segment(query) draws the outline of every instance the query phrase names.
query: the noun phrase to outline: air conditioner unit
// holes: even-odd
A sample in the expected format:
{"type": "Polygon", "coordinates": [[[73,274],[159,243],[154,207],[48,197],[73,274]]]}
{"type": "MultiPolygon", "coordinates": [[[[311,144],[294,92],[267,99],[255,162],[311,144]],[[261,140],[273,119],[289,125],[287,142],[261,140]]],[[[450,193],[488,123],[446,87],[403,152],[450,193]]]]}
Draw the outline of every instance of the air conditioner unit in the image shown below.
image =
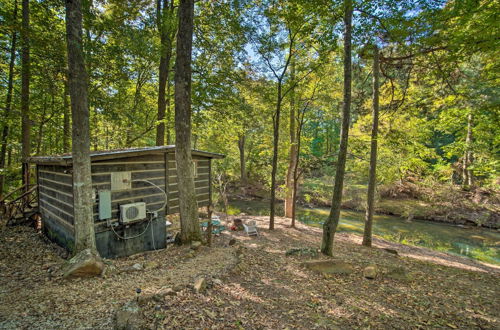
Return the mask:
{"type": "Polygon", "coordinates": [[[122,223],[125,224],[136,221],[141,220],[146,218],[146,203],[142,202],[138,202],[136,203],[132,203],[128,204],[120,205],[120,218],[122,223]]]}

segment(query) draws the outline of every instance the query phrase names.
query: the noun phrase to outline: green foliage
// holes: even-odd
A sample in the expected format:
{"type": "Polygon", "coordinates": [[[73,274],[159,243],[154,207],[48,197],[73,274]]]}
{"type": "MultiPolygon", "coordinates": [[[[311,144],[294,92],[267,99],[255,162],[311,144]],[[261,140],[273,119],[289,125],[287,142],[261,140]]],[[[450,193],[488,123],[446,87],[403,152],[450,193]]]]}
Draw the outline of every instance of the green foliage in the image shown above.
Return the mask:
{"type": "MultiPolygon", "coordinates": [[[[349,182],[363,184],[367,181],[371,109],[371,74],[370,43],[377,43],[382,53],[381,105],[378,183],[389,183],[410,178],[423,182],[460,183],[466,142],[468,114],[473,114],[472,143],[473,161],[470,168],[478,185],[497,187],[500,164],[499,72],[498,1],[426,1],[422,0],[402,1],[356,1],[353,58],[353,113],[347,168],[349,182]]],[[[240,176],[240,153],[237,140],[245,136],[245,161],[250,183],[269,188],[272,152],[273,115],[275,111],[277,81],[266,60],[278,71],[282,69],[289,50],[286,45],[290,35],[296,36],[293,56],[296,67],[296,82],[284,76],[283,90],[294,88],[296,110],[305,109],[301,137],[300,172],[304,178],[321,180],[333,177],[339,141],[343,60],[340,44],[342,7],[340,2],[299,0],[291,1],[244,0],[240,1],[196,1],[193,61],[193,147],[226,154],[226,159],[214,163],[216,173],[224,173],[226,181],[236,184],[240,176]]],[[[160,42],[155,1],[103,0],[84,10],[84,49],[89,79],[92,149],[104,149],[153,145],[155,140],[160,42]]],[[[66,57],[64,7],[61,1],[31,1],[31,92],[32,150],[35,155],[63,153],[64,84],[66,79],[66,57]]],[[[0,120],[11,128],[7,145],[11,165],[2,170],[10,187],[18,184],[20,153],[20,60],[17,53],[15,64],[13,106],[11,117],[0,120]]],[[[5,103],[10,44],[13,32],[20,32],[20,10],[17,20],[13,19],[14,0],[0,0],[0,99],[2,112],[5,103]]],[[[283,184],[287,166],[290,98],[289,92],[283,100],[277,180],[283,184]]],[[[173,101],[171,116],[164,121],[173,122],[173,101]]],[[[167,21],[168,29],[178,22],[167,21]]]]}

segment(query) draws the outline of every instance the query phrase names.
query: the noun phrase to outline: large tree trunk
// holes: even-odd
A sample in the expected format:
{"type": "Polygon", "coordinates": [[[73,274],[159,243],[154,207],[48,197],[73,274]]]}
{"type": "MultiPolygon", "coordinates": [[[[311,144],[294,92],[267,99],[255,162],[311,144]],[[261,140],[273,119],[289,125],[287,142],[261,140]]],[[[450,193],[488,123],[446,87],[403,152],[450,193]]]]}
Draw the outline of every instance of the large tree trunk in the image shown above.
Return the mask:
{"type": "Polygon", "coordinates": [[[471,186],[473,183],[473,175],[470,169],[471,164],[472,166],[473,160],[472,143],[473,137],[472,133],[473,125],[473,119],[472,110],[470,110],[467,119],[467,131],[465,143],[465,147],[463,165],[463,186],[471,186]]]}
{"type": "Polygon", "coordinates": [[[179,23],[177,39],[177,46],[175,70],[175,120],[176,142],[176,151],[175,155],[178,179],[180,222],[181,220],[181,242],[186,243],[193,241],[201,241],[201,233],[198,218],[196,196],[194,186],[194,182],[193,163],[191,155],[191,70],[194,4],[194,0],[181,0],[178,8],[179,23]]]}
{"type": "MultiPolygon", "coordinates": [[[[296,126],[295,109],[295,98],[294,87],[290,91],[290,112],[289,123],[290,145],[290,150],[289,161],[286,179],[285,212],[285,217],[292,218],[293,210],[293,201],[294,179],[294,173],[295,165],[297,158],[296,126]]],[[[292,62],[290,79],[293,84],[295,77],[295,61],[292,62]]],[[[291,222],[294,224],[294,221],[291,222]]]]}
{"type": "Polygon", "coordinates": [[[379,113],[379,51],[377,46],[374,46],[373,71],[373,119],[371,137],[370,164],[367,198],[367,205],[363,238],[362,245],[369,247],[372,245],[372,227],[375,204],[376,173],[377,161],[377,148],[379,113]]]}
{"type": "Polygon", "coordinates": [[[22,123],[21,144],[22,172],[23,185],[26,185],[26,190],[28,189],[27,185],[29,184],[29,164],[27,163],[27,159],[30,155],[30,120],[29,105],[30,83],[30,42],[29,38],[30,31],[29,0],[22,0],[22,18],[21,41],[21,64],[22,68],[21,77],[22,82],[21,91],[21,111],[22,123]]]}
{"type": "Polygon", "coordinates": [[[333,245],[334,237],[339,221],[344,177],[348,143],[348,136],[350,116],[352,75],[351,60],[351,40],[352,18],[352,0],[344,0],[344,21],[345,25],[344,40],[344,82],[342,120],[341,137],[336,168],[331,210],[328,218],[323,225],[323,236],[321,250],[323,254],[333,256],[333,245]]]}
{"type": "Polygon", "coordinates": [[[278,158],[279,136],[280,118],[282,99],[282,79],[278,80],[277,93],[277,101],[276,110],[273,123],[273,156],[272,161],[271,184],[270,212],[270,218],[269,229],[274,230],[275,205],[276,195],[276,178],[278,158]]]}
{"type": "Polygon", "coordinates": [[[64,84],[63,105],[64,106],[63,113],[63,152],[67,154],[70,150],[70,114],[71,110],[68,98],[69,98],[68,76],[67,72],[64,80],[64,84]]]}
{"type": "MultiPolygon", "coordinates": [[[[160,36],[160,54],[159,77],[158,106],[158,112],[157,116],[159,123],[157,126],[156,137],[156,145],[160,146],[165,144],[165,131],[167,131],[167,143],[169,143],[170,138],[169,129],[165,122],[165,116],[167,107],[170,108],[170,88],[165,88],[169,85],[170,67],[172,52],[173,38],[176,33],[172,33],[171,22],[173,18],[174,12],[173,0],[171,2],[168,0],[157,0],[157,23],[160,36]]],[[[167,116],[166,121],[170,120],[170,116],[167,116]]],[[[170,109],[168,109],[168,114],[170,114],[170,109]]]]}
{"type": "Polygon", "coordinates": [[[239,136],[238,141],[238,145],[240,160],[240,180],[241,186],[245,187],[247,184],[246,166],[245,155],[245,133],[243,133],[239,136]]]}
{"type": "Polygon", "coordinates": [[[96,247],[93,218],[91,170],[89,124],[89,111],[87,95],[88,81],[84,60],[82,45],[82,10],[80,0],[66,0],[66,25],[69,75],[68,79],[72,113],[72,140],[73,174],[74,219],[75,239],[75,254],[85,249],[90,249],[96,252],[96,247]]]}
{"type": "MultiPolygon", "coordinates": [[[[10,52],[9,69],[8,78],[6,99],[6,103],[3,115],[3,120],[1,140],[0,163],[0,199],[3,195],[4,185],[4,178],[3,171],[5,167],[6,158],[7,152],[7,147],[9,131],[9,119],[12,105],[13,87],[14,68],[16,55],[16,48],[17,34],[15,29],[12,30],[12,38],[10,52]]],[[[17,0],[14,1],[13,22],[17,21],[17,0]]]]}

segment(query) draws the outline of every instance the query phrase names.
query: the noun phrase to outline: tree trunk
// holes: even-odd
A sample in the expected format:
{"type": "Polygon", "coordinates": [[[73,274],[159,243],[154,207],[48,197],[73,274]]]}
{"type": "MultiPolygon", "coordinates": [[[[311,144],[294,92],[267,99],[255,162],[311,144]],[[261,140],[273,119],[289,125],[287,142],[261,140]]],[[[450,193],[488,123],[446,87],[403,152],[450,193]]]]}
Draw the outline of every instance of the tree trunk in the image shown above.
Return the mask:
{"type": "Polygon", "coordinates": [[[277,102],[273,128],[273,156],[272,161],[271,184],[270,212],[270,218],[269,229],[274,230],[275,205],[276,195],[276,178],[278,158],[279,135],[280,119],[281,108],[282,98],[282,79],[278,80],[277,95],[277,102]]]}
{"type": "Polygon", "coordinates": [[[72,141],[73,175],[74,218],[75,240],[75,254],[88,248],[96,252],[96,247],[93,217],[90,148],[89,123],[89,112],[87,90],[88,84],[82,44],[82,9],[80,0],[66,0],[66,25],[68,60],[68,79],[72,113],[72,141]]]}
{"type": "MultiPolygon", "coordinates": [[[[290,91],[290,118],[289,116],[290,150],[289,161],[286,179],[285,212],[285,217],[292,218],[293,208],[294,173],[295,164],[297,157],[296,125],[295,110],[295,98],[294,87],[290,91]]],[[[293,83],[295,78],[295,61],[292,61],[290,81],[293,83]]],[[[294,220],[292,222],[294,225],[294,220]]]]}
{"type": "Polygon", "coordinates": [[[64,104],[63,115],[63,152],[67,154],[70,150],[70,112],[71,110],[70,105],[68,99],[69,96],[68,77],[67,78],[68,73],[66,73],[66,76],[64,82],[64,91],[63,100],[64,104]]]}
{"type": "MultiPolygon", "coordinates": [[[[1,141],[0,162],[0,200],[3,196],[4,184],[4,179],[3,170],[5,169],[5,165],[7,152],[7,147],[9,131],[9,119],[12,105],[13,87],[14,68],[16,55],[16,48],[17,34],[15,29],[12,29],[12,38],[10,52],[9,68],[7,88],[6,103],[3,116],[4,120],[3,120],[1,141]]],[[[17,0],[14,1],[13,22],[17,21],[17,0]]]]}
{"type": "Polygon", "coordinates": [[[172,119],[171,110],[171,84],[168,78],[167,80],[166,103],[166,116],[167,120],[165,124],[166,135],[166,139],[167,145],[171,145],[175,143],[172,141],[171,130],[171,117],[172,119]]]}
{"type": "Polygon", "coordinates": [[[351,62],[351,40],[352,18],[352,0],[344,0],[344,21],[345,25],[344,40],[344,82],[342,120],[340,143],[336,168],[331,210],[328,218],[323,225],[323,236],[321,250],[323,254],[333,256],[333,245],[334,237],[339,221],[344,177],[348,143],[348,136],[350,117],[352,73],[351,62]]]}
{"type": "Polygon", "coordinates": [[[245,159],[245,134],[243,133],[239,136],[238,143],[239,152],[240,160],[240,178],[241,186],[245,187],[247,184],[246,166],[245,159]]]}
{"type": "Polygon", "coordinates": [[[473,126],[473,119],[472,110],[470,110],[467,119],[467,131],[465,143],[465,148],[463,164],[463,186],[471,186],[473,183],[473,176],[472,171],[469,169],[473,162],[472,144],[473,138],[472,132],[473,126]]]}
{"type": "Polygon", "coordinates": [[[295,229],[296,215],[296,208],[298,191],[298,187],[299,173],[298,171],[300,158],[301,138],[301,134],[304,121],[302,117],[298,124],[297,132],[296,137],[296,143],[297,147],[296,148],[294,165],[293,172],[293,180],[292,203],[291,226],[291,227],[295,229]]]}
{"type": "MultiPolygon", "coordinates": [[[[170,23],[173,18],[174,11],[173,0],[170,4],[168,0],[157,0],[157,23],[160,36],[160,53],[159,76],[158,107],[158,112],[157,116],[159,123],[157,126],[156,137],[156,145],[160,146],[165,144],[165,131],[169,131],[168,126],[165,122],[165,117],[166,109],[170,107],[170,88],[166,88],[169,83],[171,56],[172,58],[172,39],[174,35],[170,27],[170,23]]],[[[167,143],[169,143],[170,137],[168,132],[167,135],[167,143]]],[[[166,121],[170,120],[170,116],[167,116],[166,121]]]]}
{"type": "Polygon", "coordinates": [[[379,110],[379,51],[377,46],[374,46],[373,71],[373,119],[371,137],[370,164],[367,198],[367,205],[363,238],[362,245],[369,247],[372,245],[372,229],[373,217],[375,206],[376,171],[377,163],[377,154],[379,110]]]}
{"type": "Polygon", "coordinates": [[[22,17],[21,40],[21,64],[22,68],[21,75],[22,84],[21,91],[21,110],[22,124],[21,143],[22,173],[23,185],[26,185],[25,190],[29,189],[27,186],[29,183],[29,164],[27,163],[27,159],[30,155],[30,120],[29,105],[30,83],[30,42],[29,38],[30,31],[29,4],[29,0],[22,0],[22,17]]]}
{"type": "Polygon", "coordinates": [[[186,243],[193,241],[201,241],[201,233],[198,218],[196,196],[194,186],[194,182],[193,163],[191,155],[191,70],[194,4],[194,0],[181,0],[179,4],[178,14],[179,22],[177,41],[175,72],[175,120],[176,142],[176,151],[175,155],[178,179],[180,222],[181,220],[181,242],[186,243]]]}

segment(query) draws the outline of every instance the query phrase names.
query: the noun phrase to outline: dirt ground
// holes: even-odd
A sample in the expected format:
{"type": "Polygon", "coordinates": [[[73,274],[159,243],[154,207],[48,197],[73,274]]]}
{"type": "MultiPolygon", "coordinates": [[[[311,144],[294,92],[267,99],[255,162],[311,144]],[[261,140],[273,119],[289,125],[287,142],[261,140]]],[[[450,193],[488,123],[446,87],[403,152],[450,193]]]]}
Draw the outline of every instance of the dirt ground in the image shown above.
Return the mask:
{"type": "Polygon", "coordinates": [[[178,293],[147,302],[141,309],[141,316],[149,328],[235,328],[239,329],[346,328],[459,328],[500,329],[500,267],[480,263],[464,258],[417,247],[405,246],[377,239],[371,249],[360,246],[361,239],[358,235],[342,233],[336,235],[334,260],[350,263],[353,271],[349,274],[320,274],[304,268],[302,263],[310,259],[333,259],[321,256],[286,256],[285,252],[291,248],[318,248],[321,238],[321,230],[298,223],[296,229],[288,228],[288,220],[277,218],[276,230],[266,230],[268,217],[245,217],[254,219],[258,222],[260,234],[258,238],[245,236],[242,232],[227,232],[216,238],[214,248],[204,248],[193,254],[189,248],[172,246],[164,250],[151,252],[111,261],[104,277],[88,279],[62,279],[60,267],[64,261],[65,252],[49,242],[29,227],[0,228],[0,328],[97,328],[102,329],[113,328],[115,311],[126,302],[137,298],[136,288],[141,288],[141,295],[153,294],[169,288],[177,288],[178,293]],[[199,275],[208,278],[209,288],[203,293],[195,293],[190,286],[199,275]],[[372,281],[363,277],[363,268],[374,264],[380,273],[372,281]],[[395,268],[406,275],[401,278],[390,277],[395,268]],[[397,249],[399,256],[386,252],[382,248],[397,249]],[[228,243],[233,237],[238,242],[230,247],[228,243]],[[145,268],[134,271],[135,263],[145,268]]]}

